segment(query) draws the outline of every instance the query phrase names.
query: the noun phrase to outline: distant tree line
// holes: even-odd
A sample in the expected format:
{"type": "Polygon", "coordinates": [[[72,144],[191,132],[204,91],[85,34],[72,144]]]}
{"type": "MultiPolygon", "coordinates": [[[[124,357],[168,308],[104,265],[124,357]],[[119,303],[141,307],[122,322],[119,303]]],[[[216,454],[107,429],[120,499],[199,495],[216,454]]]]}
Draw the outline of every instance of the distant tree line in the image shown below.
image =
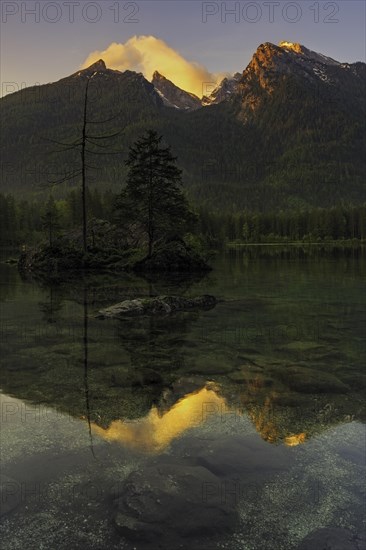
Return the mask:
{"type": "MultiPolygon", "coordinates": [[[[267,242],[306,241],[313,242],[327,240],[366,239],[366,204],[359,205],[344,205],[326,209],[322,208],[295,211],[291,210],[268,213],[251,212],[247,211],[236,213],[214,211],[204,206],[197,207],[196,211],[198,218],[197,233],[214,246],[229,242],[267,242]]],[[[36,198],[30,199],[19,199],[10,194],[0,194],[0,245],[16,245],[37,243],[42,239],[52,242],[53,238],[65,231],[81,226],[82,214],[82,204],[79,190],[71,190],[62,198],[49,197],[46,202],[36,198]]],[[[88,217],[116,223],[118,215],[116,208],[117,194],[109,190],[101,192],[97,187],[87,191],[88,217]]]]}
{"type": "Polygon", "coordinates": [[[328,208],[317,208],[299,211],[289,210],[266,213],[254,212],[226,213],[213,212],[201,207],[199,213],[201,233],[207,237],[220,240],[220,241],[257,243],[264,242],[301,241],[313,242],[327,240],[340,240],[359,239],[364,240],[366,236],[366,204],[356,206],[351,205],[328,208]]]}
{"type": "MultiPolygon", "coordinates": [[[[51,194],[47,201],[36,199],[22,199],[16,198],[11,194],[0,194],[0,245],[34,244],[43,239],[51,240],[62,232],[81,226],[82,220],[82,211],[81,190],[72,190],[62,198],[54,198],[51,194]]],[[[116,195],[107,190],[103,194],[96,188],[87,191],[88,214],[90,218],[112,220],[116,195]]]]}

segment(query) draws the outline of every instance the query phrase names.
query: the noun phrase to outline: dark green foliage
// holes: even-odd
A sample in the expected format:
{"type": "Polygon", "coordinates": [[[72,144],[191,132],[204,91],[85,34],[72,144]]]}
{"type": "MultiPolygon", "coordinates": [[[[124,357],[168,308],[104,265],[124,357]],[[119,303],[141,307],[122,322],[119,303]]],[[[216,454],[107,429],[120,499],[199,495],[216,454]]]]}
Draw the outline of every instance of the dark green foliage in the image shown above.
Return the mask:
{"type": "MultiPolygon", "coordinates": [[[[327,209],[291,210],[265,213],[244,211],[231,213],[215,211],[202,206],[197,211],[198,220],[194,240],[201,236],[207,244],[214,248],[227,241],[251,242],[275,242],[303,240],[307,242],[334,240],[366,239],[366,203],[356,206],[344,204],[336,207],[327,209]]],[[[35,201],[17,200],[11,195],[0,194],[0,242],[1,246],[38,243],[44,236],[42,229],[40,213],[40,204],[35,201]]],[[[80,198],[77,191],[72,191],[63,199],[54,200],[60,227],[59,234],[74,228],[80,228],[80,198]]],[[[90,192],[88,197],[89,217],[115,222],[113,207],[117,196],[108,190],[103,194],[96,190],[90,192]]],[[[93,230],[89,236],[89,245],[93,246],[93,230]]],[[[96,244],[98,244],[98,234],[94,231],[96,244]]],[[[107,237],[103,233],[103,241],[107,237]]]]}
{"type": "Polygon", "coordinates": [[[151,257],[157,242],[165,241],[170,238],[183,236],[194,219],[194,215],[190,210],[182,188],[181,170],[176,166],[176,158],[172,154],[170,148],[162,146],[162,136],[151,130],[146,135],[142,137],[131,147],[126,163],[128,170],[126,187],[118,198],[117,207],[120,213],[120,219],[122,226],[131,227],[140,227],[147,240],[148,250],[148,256],[151,257]]]}
{"type": "Polygon", "coordinates": [[[358,206],[344,205],[326,209],[319,208],[308,210],[292,210],[264,213],[259,212],[215,213],[201,207],[199,216],[200,222],[200,232],[205,235],[215,245],[226,242],[236,242],[246,243],[300,241],[309,242],[318,242],[334,240],[366,239],[366,203],[358,206]]]}
{"type": "MultiPolygon", "coordinates": [[[[95,168],[88,171],[88,187],[101,189],[110,188],[117,192],[126,181],[127,167],[123,163],[128,154],[128,146],[151,126],[164,136],[178,157],[189,197],[211,209],[220,208],[230,212],[245,210],[268,212],[283,210],[309,210],[317,207],[328,208],[344,202],[355,204],[366,202],[365,178],[364,107],[361,100],[365,81],[352,75],[352,70],[345,73],[342,89],[319,81],[319,86],[314,88],[305,80],[298,80],[285,75],[277,80],[274,92],[269,95],[258,89],[261,108],[251,114],[243,113],[241,98],[186,113],[164,106],[152,85],[140,75],[130,71],[121,73],[105,70],[95,76],[90,87],[90,108],[87,113],[91,120],[102,121],[119,116],[99,127],[100,134],[124,130],[112,146],[122,154],[103,157],[91,155],[87,162],[95,168]]],[[[40,185],[79,168],[80,160],[77,150],[54,154],[54,146],[45,142],[44,138],[70,142],[80,135],[86,75],[68,77],[50,85],[32,88],[1,98],[0,105],[2,124],[2,175],[0,185],[3,192],[22,192],[34,197],[40,194],[40,185]]],[[[73,180],[54,191],[55,198],[61,198],[81,182],[76,175],[73,180]]]]}
{"type": "MultiPolygon", "coordinates": [[[[42,216],[46,225],[45,213],[47,207],[43,206],[43,201],[37,200],[18,200],[11,194],[4,195],[0,193],[0,245],[7,245],[28,244],[37,243],[45,238],[45,231],[42,225],[42,216]]],[[[81,204],[80,189],[67,192],[65,198],[54,198],[53,215],[57,222],[57,234],[73,228],[80,227],[81,221],[81,204]]],[[[87,192],[88,214],[90,221],[94,218],[111,220],[115,195],[108,191],[101,193],[97,189],[87,192]]]]}
{"type": "Polygon", "coordinates": [[[44,212],[41,216],[41,220],[42,226],[48,238],[49,246],[52,247],[54,238],[60,228],[60,214],[58,210],[55,201],[51,195],[45,206],[44,212]]]}

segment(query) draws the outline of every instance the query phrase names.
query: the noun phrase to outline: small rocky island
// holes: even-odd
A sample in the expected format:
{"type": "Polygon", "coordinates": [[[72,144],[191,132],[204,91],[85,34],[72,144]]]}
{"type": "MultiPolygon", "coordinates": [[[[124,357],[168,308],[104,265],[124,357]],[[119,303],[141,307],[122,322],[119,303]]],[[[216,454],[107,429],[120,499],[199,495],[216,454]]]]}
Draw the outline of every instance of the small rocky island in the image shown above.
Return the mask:
{"type": "Polygon", "coordinates": [[[23,273],[32,273],[46,278],[79,276],[81,272],[110,272],[163,273],[205,273],[211,270],[206,258],[182,239],[172,239],[157,246],[151,255],[147,255],[143,245],[135,247],[117,227],[104,220],[95,220],[90,225],[89,232],[92,236],[87,252],[83,252],[81,231],[70,232],[54,239],[52,244],[44,243],[23,251],[18,262],[19,270],[23,273]]]}
{"type": "MultiPolygon", "coordinates": [[[[60,233],[59,214],[54,199],[50,197],[40,222],[47,235],[47,242],[23,252],[19,261],[19,269],[23,272],[31,272],[44,277],[59,277],[85,271],[134,271],[144,273],[190,273],[205,272],[210,270],[203,252],[199,237],[195,232],[199,216],[191,207],[183,189],[182,170],[176,166],[176,157],[171,153],[170,146],[163,146],[163,137],[152,129],[130,146],[126,162],[127,170],[126,180],[121,192],[114,197],[108,220],[89,218],[86,192],[88,188],[85,176],[85,158],[82,156],[81,209],[82,226],[60,233]]],[[[87,102],[87,90],[85,100],[85,113],[87,102]]],[[[84,114],[84,128],[86,123],[84,114]]]]}

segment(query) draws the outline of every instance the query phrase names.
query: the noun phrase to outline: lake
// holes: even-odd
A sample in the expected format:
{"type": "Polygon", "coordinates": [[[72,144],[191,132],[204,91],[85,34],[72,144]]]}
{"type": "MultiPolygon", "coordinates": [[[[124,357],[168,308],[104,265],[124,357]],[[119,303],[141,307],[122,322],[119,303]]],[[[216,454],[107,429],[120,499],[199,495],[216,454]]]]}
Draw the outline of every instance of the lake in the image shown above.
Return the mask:
{"type": "Polygon", "coordinates": [[[290,550],[323,547],[324,541],[343,540],[342,548],[365,549],[364,501],[365,497],[365,289],[366,255],[363,249],[337,250],[332,253],[311,249],[237,248],[218,255],[214,261],[215,269],[206,277],[187,280],[174,278],[146,280],[136,276],[91,275],[86,279],[52,284],[21,278],[15,266],[0,263],[1,349],[1,539],[3,549],[147,549],[198,548],[241,550],[290,550]],[[220,300],[214,309],[120,320],[100,320],[96,315],[99,309],[125,299],[169,293],[190,296],[213,294],[220,300]]]}

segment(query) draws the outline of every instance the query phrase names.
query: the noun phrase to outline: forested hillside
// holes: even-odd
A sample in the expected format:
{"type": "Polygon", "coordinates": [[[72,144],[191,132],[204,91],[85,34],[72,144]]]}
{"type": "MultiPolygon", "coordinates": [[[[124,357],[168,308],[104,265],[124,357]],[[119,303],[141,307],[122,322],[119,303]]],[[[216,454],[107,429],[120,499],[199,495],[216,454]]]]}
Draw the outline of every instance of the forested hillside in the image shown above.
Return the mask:
{"type": "Polygon", "coordinates": [[[341,204],[358,204],[366,201],[365,174],[365,108],[363,98],[365,87],[365,63],[341,64],[302,47],[301,53],[267,43],[260,46],[237,83],[236,90],[221,101],[191,111],[167,106],[153,85],[140,74],[130,71],[121,72],[107,69],[103,61],[53,84],[25,89],[0,99],[0,107],[3,129],[1,134],[2,168],[0,191],[29,197],[48,196],[50,183],[68,178],[66,182],[52,189],[53,195],[62,197],[79,183],[77,171],[80,167],[80,151],[74,148],[61,152],[57,142],[76,143],[81,131],[84,92],[87,79],[91,79],[88,106],[89,127],[96,137],[88,157],[87,179],[90,189],[119,191],[125,182],[126,172],[124,164],[130,145],[147,129],[155,129],[170,144],[182,167],[185,187],[193,201],[212,210],[270,212],[277,209],[304,210],[320,207],[327,208],[341,204]],[[103,141],[104,150],[99,149],[97,137],[118,133],[114,139],[103,141]]]}

